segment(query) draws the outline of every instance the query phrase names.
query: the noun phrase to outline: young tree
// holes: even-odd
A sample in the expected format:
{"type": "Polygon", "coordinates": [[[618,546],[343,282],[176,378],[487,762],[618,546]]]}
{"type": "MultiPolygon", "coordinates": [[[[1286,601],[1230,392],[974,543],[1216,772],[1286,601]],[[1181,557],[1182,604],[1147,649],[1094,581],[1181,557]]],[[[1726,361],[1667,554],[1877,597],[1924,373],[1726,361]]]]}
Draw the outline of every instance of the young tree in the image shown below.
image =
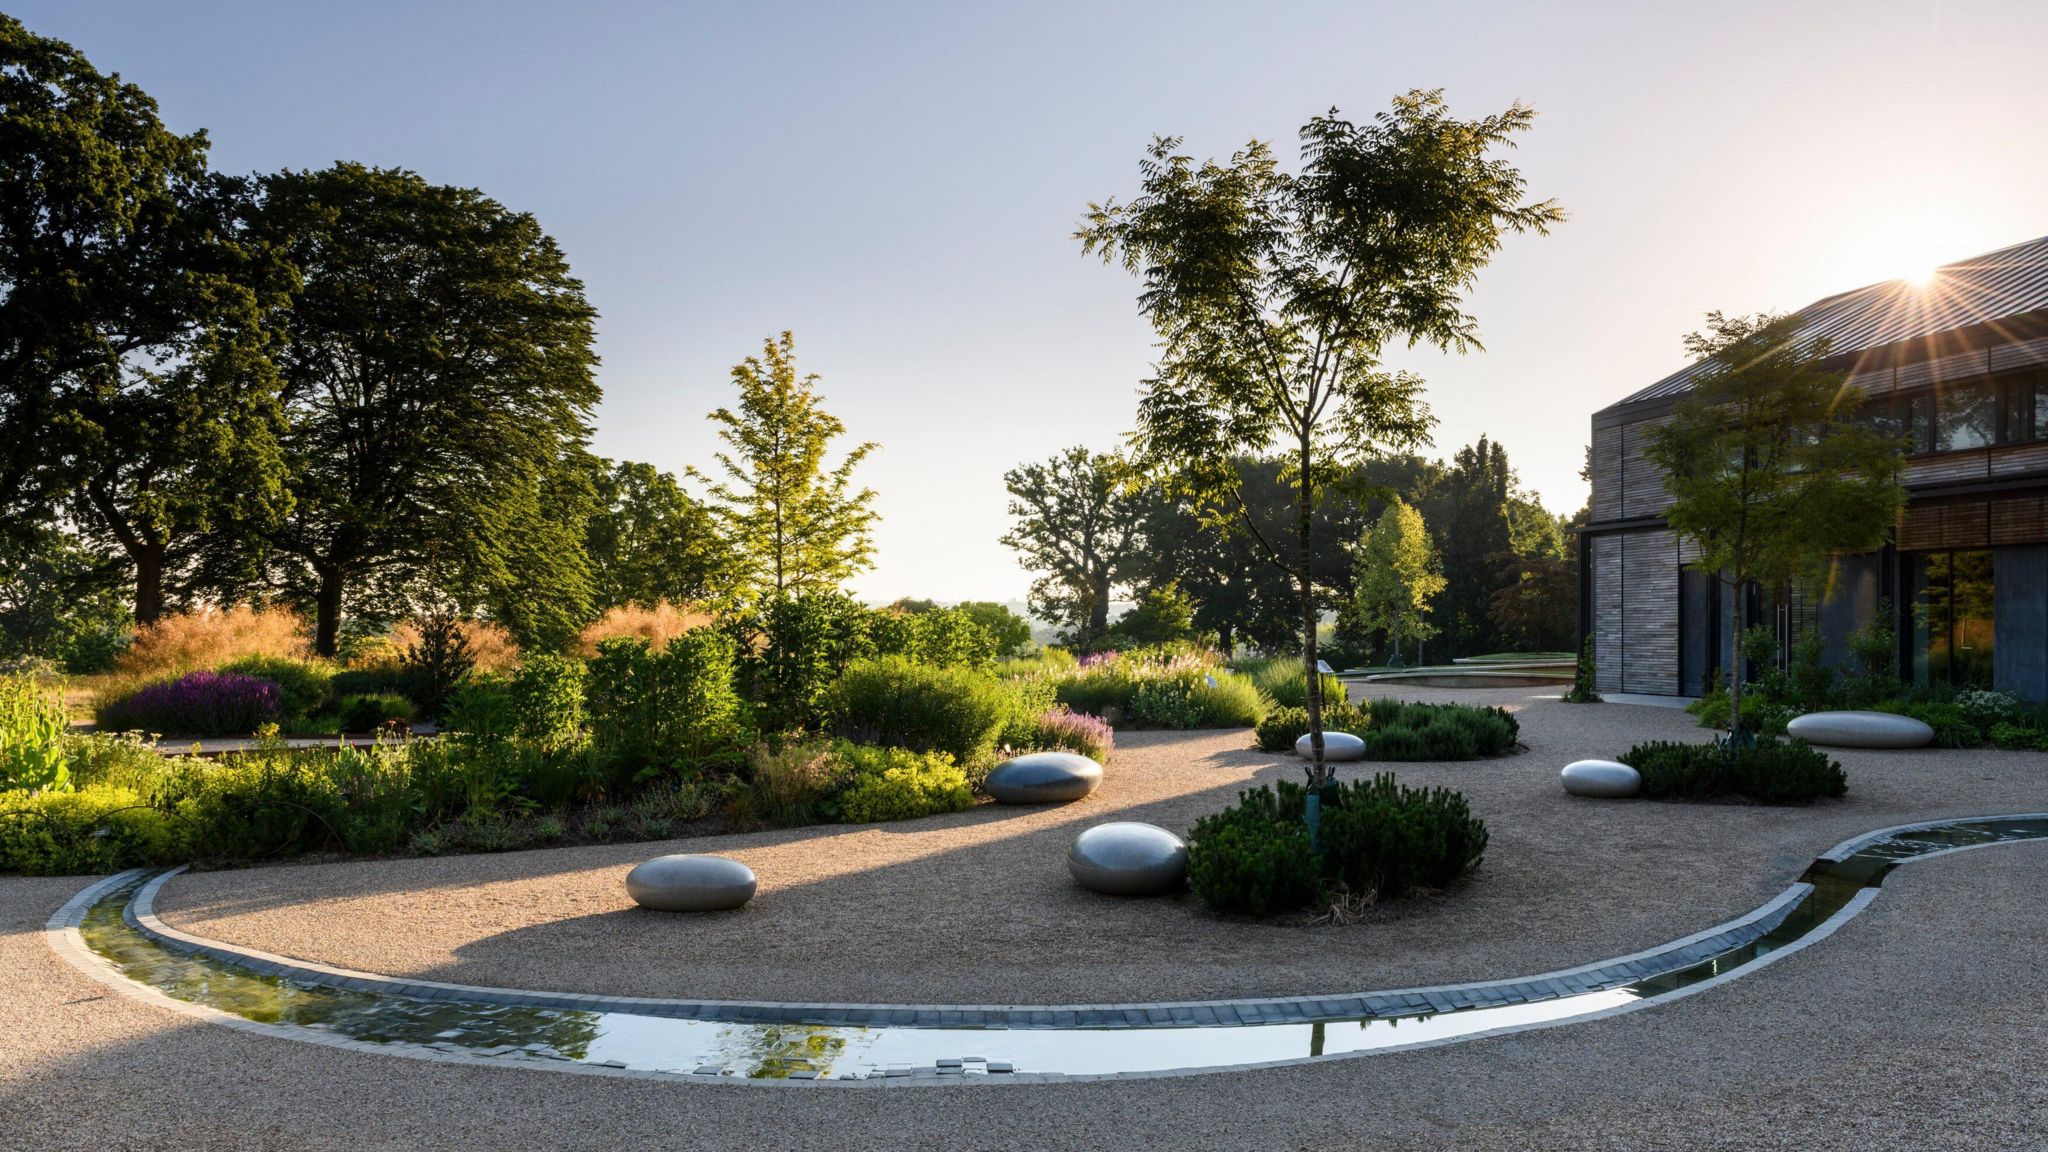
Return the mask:
{"type": "Polygon", "coordinates": [[[1436,523],[1446,585],[1437,613],[1450,656],[1472,655],[1499,648],[1499,637],[1489,609],[1501,577],[1500,556],[1513,551],[1511,501],[1518,485],[1503,446],[1483,435],[1475,444],[1458,449],[1442,484],[1439,519],[1436,523]]]}
{"type": "Polygon", "coordinates": [[[1018,466],[1003,477],[1011,498],[1008,511],[1017,520],[1000,542],[1019,552],[1022,566],[1041,574],[1033,581],[1028,600],[1031,612],[1062,625],[1070,639],[1087,644],[1106,634],[1112,587],[1128,578],[1128,568],[1137,557],[1150,498],[1137,471],[1121,453],[1093,453],[1077,445],[1043,462],[1018,466]]]}
{"type": "Polygon", "coordinates": [[[1353,599],[1344,607],[1356,621],[1355,627],[1362,632],[1384,631],[1389,639],[1392,666],[1401,667],[1401,643],[1407,638],[1423,641],[1436,634],[1436,627],[1429,619],[1432,601],[1446,586],[1439,559],[1421,514],[1396,496],[1366,536],[1356,556],[1353,599]]]}
{"type": "Polygon", "coordinates": [[[833,440],[845,433],[844,423],[824,410],[815,375],[797,377],[792,333],[786,332],[765,342],[761,357],[749,357],[731,371],[740,395],[738,412],[722,407],[709,416],[732,451],[716,455],[729,482],[708,483],[730,547],[748,591],[757,598],[833,590],[851,576],[872,566],[873,490],[852,491],[852,471],[877,447],[872,442],[856,445],[828,472],[825,462],[833,440]]]}
{"type": "Polygon", "coordinates": [[[1460,351],[1479,346],[1474,320],[1462,311],[1461,296],[1509,232],[1544,231],[1563,216],[1551,201],[1526,203],[1522,174],[1491,154],[1531,124],[1534,113],[1519,104],[1498,115],[1465,122],[1452,117],[1438,92],[1414,91],[1396,99],[1391,110],[1360,126],[1330,113],[1303,126],[1301,171],[1283,174],[1267,145],[1254,141],[1224,164],[1177,155],[1178,139],[1158,138],[1140,168],[1143,192],[1132,202],[1094,204],[1077,236],[1084,249],[1143,278],[1140,302],[1164,348],[1140,405],[1138,443],[1144,454],[1223,492],[1236,505],[1234,476],[1216,465],[1237,453],[1284,449],[1289,458],[1297,535],[1292,556],[1268,549],[1296,582],[1310,726],[1312,803],[1327,780],[1317,664],[1314,513],[1339,462],[1422,443],[1432,425],[1415,376],[1383,370],[1379,358],[1391,344],[1419,342],[1460,351]]]}
{"type": "Polygon", "coordinates": [[[164,606],[166,580],[208,539],[225,539],[234,520],[270,521],[284,502],[275,423],[276,380],[265,355],[267,311],[279,282],[274,266],[239,241],[232,219],[242,186],[207,172],[205,133],[180,136],[165,129],[148,94],[98,70],[70,45],[34,35],[12,17],[0,15],[0,243],[0,531],[36,532],[62,507],[95,542],[125,557],[133,576],[133,609],[139,622],[153,622],[164,606]]]}
{"type": "Polygon", "coordinates": [[[673,604],[726,605],[737,597],[738,575],[711,510],[684,492],[674,476],[644,463],[593,459],[591,478],[597,500],[584,529],[584,548],[591,570],[594,609],[601,611],[631,603],[651,606],[664,599],[673,604]]]}
{"type": "MultiPolygon", "coordinates": [[[[1826,367],[1828,342],[1800,337],[1797,317],[1730,316],[1710,312],[1705,330],[1686,337],[1687,350],[1707,363],[1691,391],[1678,401],[1669,422],[1652,429],[1645,456],[1663,470],[1670,501],[1664,516],[1672,529],[1698,546],[1695,568],[1732,584],[1738,593],[1730,626],[1738,637],[1747,625],[1743,589],[1752,583],[1821,582],[1831,554],[1869,550],[1883,544],[1905,500],[1898,465],[1902,445],[1854,418],[1862,396],[1826,367]]],[[[1731,738],[1742,739],[1741,668],[1730,669],[1731,738]]]]}
{"type": "Polygon", "coordinates": [[[1132,645],[1158,645],[1192,640],[1195,635],[1193,602],[1175,583],[1170,581],[1144,589],[1139,595],[1135,606],[1110,627],[1109,635],[1132,645]]]}
{"type": "Polygon", "coordinates": [[[276,355],[283,377],[293,512],[271,538],[285,588],[315,608],[315,651],[334,654],[345,606],[390,616],[409,612],[430,573],[443,573],[459,596],[487,604],[524,645],[563,645],[591,613],[581,537],[591,495],[584,472],[590,413],[600,397],[592,348],[595,314],[557,245],[529,214],[512,212],[475,190],[433,185],[409,172],[343,164],[319,172],[284,172],[264,179],[251,230],[284,252],[302,276],[284,319],[288,335],[276,355]]]}

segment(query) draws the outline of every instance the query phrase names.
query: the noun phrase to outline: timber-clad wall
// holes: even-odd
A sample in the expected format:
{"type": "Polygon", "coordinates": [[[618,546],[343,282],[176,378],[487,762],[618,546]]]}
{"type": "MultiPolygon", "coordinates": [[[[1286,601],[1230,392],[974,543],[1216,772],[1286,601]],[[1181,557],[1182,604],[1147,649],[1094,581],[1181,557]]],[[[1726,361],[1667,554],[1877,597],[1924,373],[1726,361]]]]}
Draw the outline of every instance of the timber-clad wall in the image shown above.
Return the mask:
{"type": "Polygon", "coordinates": [[[1678,692],[1678,584],[1682,556],[1674,535],[1665,529],[1600,536],[1593,541],[1593,633],[1599,690],[1670,694],[1678,692]]]}

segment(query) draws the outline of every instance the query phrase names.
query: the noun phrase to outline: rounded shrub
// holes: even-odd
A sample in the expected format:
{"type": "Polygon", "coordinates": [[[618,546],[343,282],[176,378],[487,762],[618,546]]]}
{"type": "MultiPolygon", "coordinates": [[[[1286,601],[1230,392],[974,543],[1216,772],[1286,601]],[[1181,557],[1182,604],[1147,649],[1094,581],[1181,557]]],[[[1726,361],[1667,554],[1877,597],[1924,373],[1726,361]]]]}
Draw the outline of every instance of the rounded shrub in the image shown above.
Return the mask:
{"type": "MultiPolygon", "coordinates": [[[[1268,711],[1258,722],[1255,735],[1256,745],[1263,752],[1293,752],[1298,739],[1309,731],[1307,712],[1303,707],[1276,707],[1268,711]]],[[[1343,732],[1364,737],[1370,728],[1366,715],[1347,705],[1333,705],[1323,710],[1324,732],[1343,732]]]]}
{"type": "Polygon", "coordinates": [[[965,810],[973,805],[973,795],[965,773],[943,752],[921,754],[900,748],[873,748],[839,744],[832,754],[846,764],[848,782],[838,797],[839,819],[846,823],[885,822],[965,810]]]}
{"type": "Polygon", "coordinates": [[[1718,743],[1699,744],[1658,741],[1638,744],[1618,759],[1640,773],[1644,798],[1692,801],[1735,796],[1770,804],[1806,803],[1821,797],[1840,797],[1846,793],[1846,775],[1839,764],[1802,741],[1760,736],[1750,748],[1718,743]]]}
{"type": "Polygon", "coordinates": [[[324,710],[332,699],[334,668],[322,661],[293,659],[288,657],[255,655],[243,657],[220,666],[214,671],[249,676],[269,681],[278,687],[280,714],[284,719],[302,719],[324,710]]]}
{"type": "Polygon", "coordinates": [[[338,704],[337,711],[341,729],[346,732],[364,733],[377,731],[392,723],[409,723],[415,718],[415,708],[409,700],[395,692],[344,696],[338,704]]]}
{"type": "Polygon", "coordinates": [[[131,867],[176,862],[181,852],[174,821],[140,794],[127,788],[95,787],[73,792],[0,792],[0,871],[15,871],[30,875],[65,875],[112,872],[131,867]]]}
{"type": "Polygon", "coordinates": [[[1206,904],[1219,911],[1261,916],[1305,906],[1317,898],[1320,873],[1305,824],[1282,817],[1273,790],[1263,787],[1241,793],[1237,805],[1198,820],[1188,835],[1190,886],[1206,904]]]}
{"type": "Polygon", "coordinates": [[[835,734],[862,744],[884,745],[924,752],[945,752],[960,764],[971,761],[991,751],[998,734],[1016,710],[1015,697],[991,675],[962,667],[943,668],[917,664],[898,655],[853,661],[825,695],[824,711],[835,734]]]}

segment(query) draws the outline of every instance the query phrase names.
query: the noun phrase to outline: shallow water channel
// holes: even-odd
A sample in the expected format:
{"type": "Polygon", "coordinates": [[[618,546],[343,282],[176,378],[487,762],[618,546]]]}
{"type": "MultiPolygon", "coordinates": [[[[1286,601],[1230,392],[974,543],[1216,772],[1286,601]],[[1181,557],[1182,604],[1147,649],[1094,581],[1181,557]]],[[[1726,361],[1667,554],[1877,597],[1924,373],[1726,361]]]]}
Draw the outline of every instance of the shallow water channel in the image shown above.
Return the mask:
{"type": "Polygon", "coordinates": [[[421,1048],[508,1061],[576,1064],[711,1079],[953,1079],[1050,1075],[1086,1076],[1187,1071],[1364,1053],[1578,1019],[1678,994],[1703,982],[1740,972],[1855,913],[1849,904],[1901,863],[1955,849],[2048,838],[2048,816],[1972,819],[1894,832],[1857,847],[1840,860],[1820,858],[1800,878],[1812,887],[1774,927],[1744,944],[1659,974],[1525,1002],[1445,1011],[1279,1023],[1104,1028],[823,1026],[684,1019],[620,1012],[553,1009],[347,990],[260,973],[208,956],[183,954],[152,939],[126,913],[141,880],[112,889],[89,908],[79,930],[86,945],[127,977],[170,996],[254,1021],[307,1029],[404,1050],[421,1048]]]}

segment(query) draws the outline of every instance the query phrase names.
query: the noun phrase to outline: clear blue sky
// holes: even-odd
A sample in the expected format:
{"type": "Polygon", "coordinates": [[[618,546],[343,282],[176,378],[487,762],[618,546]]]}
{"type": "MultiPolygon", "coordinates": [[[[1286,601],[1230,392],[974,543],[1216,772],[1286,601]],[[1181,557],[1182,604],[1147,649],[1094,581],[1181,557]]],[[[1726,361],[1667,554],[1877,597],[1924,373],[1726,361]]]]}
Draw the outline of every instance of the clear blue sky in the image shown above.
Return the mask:
{"type": "Polygon", "coordinates": [[[36,31],[68,40],[156,96],[170,125],[210,130],[216,167],[239,172],[362,160],[478,188],[537,217],[562,242],[602,316],[598,451],[677,469],[707,460],[714,441],[703,414],[728,400],[728,367],[784,327],[855,437],[883,444],[862,475],[880,494],[879,567],[855,585],[867,597],[1011,598],[1030,580],[997,539],[1007,522],[1001,472],[1074,443],[1110,448],[1128,427],[1151,350],[1128,277],[1081,257],[1069,236],[1088,200],[1130,193],[1140,152],[1153,133],[1181,134],[1197,154],[1225,154],[1253,135],[1291,149],[1300,122],[1333,104],[1362,119],[1408,87],[1445,87],[1454,110],[1473,116],[1524,99],[1542,114],[1517,155],[1536,194],[1561,198],[1573,219],[1552,238],[1513,240],[1471,299],[1489,351],[1460,359],[1403,357],[1429,380],[1441,454],[1488,432],[1554,510],[1576,509],[1589,413],[1681,365],[1681,338],[1707,310],[1792,309],[1820,296],[2048,233],[2048,3],[1393,4],[729,4],[179,3],[72,0],[7,5],[36,31]]]}

